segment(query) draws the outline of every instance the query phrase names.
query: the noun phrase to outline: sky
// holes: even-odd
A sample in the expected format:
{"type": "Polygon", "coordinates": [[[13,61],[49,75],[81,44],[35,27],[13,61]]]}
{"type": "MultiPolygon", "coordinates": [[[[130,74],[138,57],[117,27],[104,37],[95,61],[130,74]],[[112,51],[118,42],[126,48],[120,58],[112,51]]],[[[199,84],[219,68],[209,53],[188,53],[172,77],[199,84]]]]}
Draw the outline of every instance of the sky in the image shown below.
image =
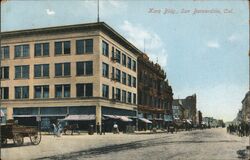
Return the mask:
{"type": "MultiPolygon", "coordinates": [[[[159,63],[166,72],[169,83],[172,87],[175,98],[184,98],[195,93],[197,96],[197,109],[203,113],[203,116],[209,116],[226,121],[231,121],[236,117],[237,113],[241,107],[241,102],[249,88],[249,63],[248,54],[249,42],[248,5],[247,0],[150,0],[100,0],[100,21],[105,22],[141,50],[146,52],[153,61],[159,63]]],[[[2,31],[7,31],[36,28],[84,23],[97,22],[97,0],[55,0],[51,1],[41,0],[10,0],[2,4],[1,17],[1,27],[2,31]]]]}

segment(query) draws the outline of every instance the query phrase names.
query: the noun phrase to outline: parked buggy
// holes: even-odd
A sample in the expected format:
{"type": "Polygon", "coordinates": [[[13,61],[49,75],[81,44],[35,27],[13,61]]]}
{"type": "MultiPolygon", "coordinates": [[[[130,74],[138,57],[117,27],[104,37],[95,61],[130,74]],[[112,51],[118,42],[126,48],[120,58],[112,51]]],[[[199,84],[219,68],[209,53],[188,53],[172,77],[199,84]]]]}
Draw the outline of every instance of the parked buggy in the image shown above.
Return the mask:
{"type": "Polygon", "coordinates": [[[41,134],[40,130],[36,127],[30,126],[25,126],[19,125],[15,123],[13,122],[15,121],[12,121],[5,124],[1,124],[1,144],[6,145],[7,143],[7,139],[13,139],[14,144],[19,146],[23,144],[24,143],[24,139],[25,137],[29,137],[30,140],[33,145],[38,145],[41,141],[41,134]]]}

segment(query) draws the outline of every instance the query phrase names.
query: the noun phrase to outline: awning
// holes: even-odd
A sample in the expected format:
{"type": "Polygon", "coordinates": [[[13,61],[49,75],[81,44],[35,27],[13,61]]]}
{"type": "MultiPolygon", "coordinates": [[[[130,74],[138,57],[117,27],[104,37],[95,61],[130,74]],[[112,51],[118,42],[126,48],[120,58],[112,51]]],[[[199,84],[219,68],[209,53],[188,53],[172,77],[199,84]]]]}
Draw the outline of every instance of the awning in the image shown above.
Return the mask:
{"type": "Polygon", "coordinates": [[[65,118],[61,120],[70,121],[84,121],[95,120],[96,119],[95,115],[70,115],[65,118]]]}
{"type": "Polygon", "coordinates": [[[151,124],[152,122],[147,119],[143,118],[139,118],[140,120],[146,123],[147,123],[151,124]]]}
{"type": "Polygon", "coordinates": [[[118,119],[120,118],[114,115],[102,115],[105,117],[112,119],[118,119]]]}
{"type": "Polygon", "coordinates": [[[131,122],[134,121],[126,116],[119,116],[120,120],[126,122],[131,122]]]}
{"type": "Polygon", "coordinates": [[[192,124],[192,122],[191,121],[187,119],[186,122],[190,124],[192,124]]]}
{"type": "Polygon", "coordinates": [[[113,119],[120,120],[125,122],[129,122],[134,121],[126,116],[110,115],[103,115],[103,116],[113,119]]]}

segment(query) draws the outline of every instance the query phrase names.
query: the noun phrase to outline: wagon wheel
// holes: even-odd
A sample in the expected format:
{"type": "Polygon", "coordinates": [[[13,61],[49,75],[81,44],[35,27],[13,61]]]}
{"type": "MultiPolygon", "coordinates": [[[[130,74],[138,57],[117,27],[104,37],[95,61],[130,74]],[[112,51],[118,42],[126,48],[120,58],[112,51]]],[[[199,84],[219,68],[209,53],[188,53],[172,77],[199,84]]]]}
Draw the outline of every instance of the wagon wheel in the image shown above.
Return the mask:
{"type": "Polygon", "coordinates": [[[31,143],[35,145],[38,145],[41,141],[41,132],[37,132],[37,133],[29,135],[31,143]]]}
{"type": "Polygon", "coordinates": [[[22,135],[20,134],[16,134],[16,136],[15,134],[13,138],[14,144],[18,145],[22,145],[24,141],[24,139],[22,135]]]}
{"type": "Polygon", "coordinates": [[[66,129],[64,133],[66,134],[64,135],[68,135],[72,134],[72,131],[68,129],[66,129]]]}

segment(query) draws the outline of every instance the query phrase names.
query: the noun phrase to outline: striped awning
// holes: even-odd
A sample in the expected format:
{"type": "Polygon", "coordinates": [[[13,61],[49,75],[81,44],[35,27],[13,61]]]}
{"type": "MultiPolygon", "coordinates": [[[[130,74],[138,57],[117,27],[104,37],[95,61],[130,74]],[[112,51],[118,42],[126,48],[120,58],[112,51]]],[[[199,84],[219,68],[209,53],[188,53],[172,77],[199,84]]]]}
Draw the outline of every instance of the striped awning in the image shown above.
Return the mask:
{"type": "Polygon", "coordinates": [[[61,120],[70,121],[84,121],[95,120],[96,118],[96,116],[94,115],[70,115],[61,120]]]}
{"type": "Polygon", "coordinates": [[[145,118],[139,118],[140,120],[146,123],[152,124],[150,123],[153,123],[149,120],[145,118]]]}
{"type": "Polygon", "coordinates": [[[113,119],[120,120],[124,122],[132,122],[133,120],[129,118],[127,117],[129,116],[125,116],[111,115],[104,115],[102,116],[107,117],[113,119]]]}

